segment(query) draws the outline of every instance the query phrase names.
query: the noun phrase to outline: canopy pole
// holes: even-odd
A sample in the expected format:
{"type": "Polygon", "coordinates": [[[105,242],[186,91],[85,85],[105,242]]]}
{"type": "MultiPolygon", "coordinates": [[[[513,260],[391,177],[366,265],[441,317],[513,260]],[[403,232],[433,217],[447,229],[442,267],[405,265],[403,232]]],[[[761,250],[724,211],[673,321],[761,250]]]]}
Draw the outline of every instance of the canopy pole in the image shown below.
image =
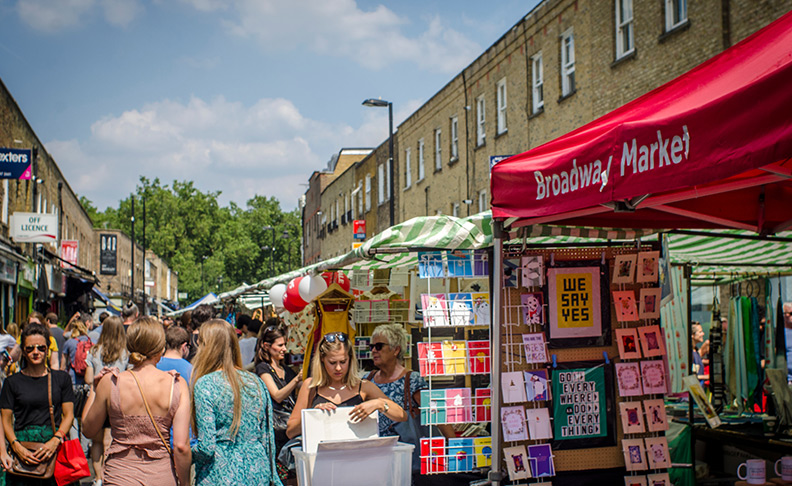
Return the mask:
{"type": "Polygon", "coordinates": [[[493,486],[499,486],[503,475],[501,471],[501,449],[500,445],[501,433],[500,408],[499,404],[501,393],[501,337],[500,333],[501,311],[501,281],[503,240],[504,234],[502,222],[492,219],[494,242],[494,248],[490,274],[492,282],[490,291],[492,299],[491,309],[492,313],[491,324],[491,348],[490,352],[491,360],[491,386],[492,390],[491,411],[491,430],[492,446],[491,467],[489,478],[493,486]]]}

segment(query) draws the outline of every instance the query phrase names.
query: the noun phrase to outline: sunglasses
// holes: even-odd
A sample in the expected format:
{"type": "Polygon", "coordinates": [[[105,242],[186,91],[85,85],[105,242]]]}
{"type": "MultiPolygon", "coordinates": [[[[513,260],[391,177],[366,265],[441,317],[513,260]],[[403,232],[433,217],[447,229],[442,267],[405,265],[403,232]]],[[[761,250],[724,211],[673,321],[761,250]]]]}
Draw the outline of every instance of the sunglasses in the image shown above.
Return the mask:
{"type": "Polygon", "coordinates": [[[324,335],[324,340],[329,343],[333,343],[337,342],[344,343],[348,341],[348,336],[344,333],[338,332],[334,332],[336,333],[331,333],[324,335]]]}
{"type": "Polygon", "coordinates": [[[377,351],[381,351],[384,346],[389,346],[389,344],[388,343],[378,342],[379,343],[374,343],[370,344],[370,348],[375,350],[377,351]]]}
{"type": "Polygon", "coordinates": [[[45,345],[30,345],[25,347],[24,349],[26,353],[30,353],[34,351],[34,350],[38,350],[39,352],[44,353],[47,351],[48,347],[45,345]]]}

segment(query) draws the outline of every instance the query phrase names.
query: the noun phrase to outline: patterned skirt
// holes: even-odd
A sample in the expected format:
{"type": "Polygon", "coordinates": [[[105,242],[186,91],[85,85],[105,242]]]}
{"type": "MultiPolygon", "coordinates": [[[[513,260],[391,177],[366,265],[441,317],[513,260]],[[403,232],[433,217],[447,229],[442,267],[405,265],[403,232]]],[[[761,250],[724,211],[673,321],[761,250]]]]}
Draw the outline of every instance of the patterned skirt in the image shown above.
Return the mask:
{"type": "MultiPolygon", "coordinates": [[[[16,438],[21,441],[42,442],[46,442],[54,436],[51,425],[46,426],[30,426],[16,432],[16,438]]],[[[56,486],[56,482],[54,478],[46,479],[36,479],[19,476],[9,473],[4,473],[4,481],[0,478],[0,486],[6,485],[9,486],[56,486]]]]}

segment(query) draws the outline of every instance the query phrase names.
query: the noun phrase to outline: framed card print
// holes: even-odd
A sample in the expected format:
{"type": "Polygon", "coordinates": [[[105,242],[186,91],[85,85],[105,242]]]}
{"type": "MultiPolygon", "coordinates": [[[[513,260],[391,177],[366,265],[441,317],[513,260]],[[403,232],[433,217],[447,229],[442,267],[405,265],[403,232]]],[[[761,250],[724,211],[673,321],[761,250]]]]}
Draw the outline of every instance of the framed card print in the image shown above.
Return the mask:
{"type": "Polygon", "coordinates": [[[522,259],[522,286],[527,288],[544,285],[543,275],[544,271],[543,256],[524,256],[522,259]]]}
{"type": "Polygon", "coordinates": [[[663,335],[660,327],[656,325],[639,327],[638,331],[641,339],[641,343],[644,357],[651,357],[664,356],[666,353],[663,335]]]}
{"type": "Polygon", "coordinates": [[[603,265],[600,260],[582,261],[560,261],[547,270],[547,328],[550,347],[585,347],[610,345],[610,298],[608,294],[609,282],[607,265],[603,265]]]}
{"type": "Polygon", "coordinates": [[[519,285],[518,279],[519,275],[520,259],[505,259],[503,262],[503,287],[518,287],[519,285]]]}
{"type": "Polygon", "coordinates": [[[620,412],[623,429],[625,434],[643,433],[645,431],[644,424],[642,405],[640,401],[636,401],[632,402],[620,402],[620,412]]]}
{"type": "Polygon", "coordinates": [[[670,480],[669,473],[660,473],[658,474],[651,474],[647,476],[647,486],[673,486],[670,480]]]}
{"type": "Polygon", "coordinates": [[[526,396],[528,401],[547,401],[550,397],[548,385],[548,379],[547,372],[544,368],[540,370],[534,370],[524,371],[524,375],[526,391],[526,396]]]}
{"type": "Polygon", "coordinates": [[[656,319],[660,317],[661,288],[641,288],[639,295],[639,319],[656,319]]]}
{"type": "Polygon", "coordinates": [[[504,436],[503,437],[504,442],[511,442],[525,440],[529,439],[524,406],[518,406],[503,407],[501,410],[501,418],[504,436]]]}
{"type": "Polygon", "coordinates": [[[663,437],[649,438],[645,439],[646,450],[648,459],[648,464],[650,469],[658,469],[669,468],[671,464],[670,460],[667,439],[664,435],[663,437]]]}
{"type": "Polygon", "coordinates": [[[636,282],[641,283],[656,283],[658,279],[659,251],[650,251],[648,252],[641,252],[638,254],[636,271],[636,282]]]}
{"type": "Polygon", "coordinates": [[[526,479],[531,478],[530,462],[529,462],[526,450],[524,445],[519,446],[504,448],[503,453],[505,459],[510,480],[526,479]]]}
{"type": "Polygon", "coordinates": [[[627,328],[623,329],[616,329],[615,333],[619,351],[619,355],[622,360],[637,359],[641,358],[641,354],[639,344],[638,331],[634,328],[627,328]]]}
{"type": "Polygon", "coordinates": [[[669,427],[667,419],[664,401],[663,399],[657,399],[653,400],[644,400],[644,406],[646,417],[646,426],[648,431],[655,432],[668,430],[669,427]]]}
{"type": "Polygon", "coordinates": [[[522,335],[526,359],[526,363],[545,363],[548,361],[548,357],[543,333],[529,333],[522,335]]]}
{"type": "Polygon", "coordinates": [[[544,325],[544,317],[543,294],[538,292],[534,293],[521,294],[521,298],[523,321],[525,325],[544,325]]]}
{"type": "Polygon", "coordinates": [[[619,255],[615,257],[612,283],[617,284],[628,284],[634,282],[635,273],[637,258],[637,254],[632,254],[628,255],[619,255]]]}
{"type": "Polygon", "coordinates": [[[665,394],[667,390],[665,364],[663,360],[653,360],[651,361],[641,361],[641,372],[643,388],[645,394],[665,394]]]}
{"type": "Polygon", "coordinates": [[[647,486],[647,477],[642,475],[640,476],[625,476],[624,478],[625,486],[647,486]]]}
{"type": "Polygon", "coordinates": [[[625,465],[626,469],[629,471],[646,470],[647,466],[643,439],[623,439],[622,443],[625,465]]]}
{"type": "Polygon", "coordinates": [[[626,291],[614,291],[612,292],[614,304],[616,311],[616,317],[619,322],[625,322],[636,321],[639,319],[637,306],[635,300],[635,293],[631,290],[626,291]]]}
{"type": "Polygon", "coordinates": [[[644,393],[641,382],[640,370],[639,363],[635,362],[628,362],[626,363],[616,363],[615,366],[620,396],[624,397],[644,395],[644,393]]]}

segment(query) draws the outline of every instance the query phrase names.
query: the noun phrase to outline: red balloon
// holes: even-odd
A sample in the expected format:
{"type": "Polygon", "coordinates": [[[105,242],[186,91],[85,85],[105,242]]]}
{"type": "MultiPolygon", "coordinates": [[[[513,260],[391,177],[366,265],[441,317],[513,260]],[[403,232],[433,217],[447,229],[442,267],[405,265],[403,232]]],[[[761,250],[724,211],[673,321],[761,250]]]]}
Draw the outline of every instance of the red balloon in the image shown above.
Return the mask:
{"type": "Polygon", "coordinates": [[[285,294],[283,300],[283,306],[288,312],[292,313],[296,313],[301,311],[304,307],[299,306],[293,303],[289,294],[285,294]]]}
{"type": "Polygon", "coordinates": [[[305,307],[308,303],[302,299],[299,293],[299,282],[305,277],[298,277],[289,282],[287,286],[286,294],[292,304],[301,308],[305,307]]]}
{"type": "Polygon", "coordinates": [[[333,283],[334,279],[334,273],[332,272],[324,272],[320,275],[325,281],[327,283],[328,287],[333,283]]]}
{"type": "Polygon", "coordinates": [[[349,292],[351,287],[351,283],[348,277],[344,273],[339,271],[340,272],[336,272],[335,278],[335,282],[339,284],[345,291],[349,292]]]}

